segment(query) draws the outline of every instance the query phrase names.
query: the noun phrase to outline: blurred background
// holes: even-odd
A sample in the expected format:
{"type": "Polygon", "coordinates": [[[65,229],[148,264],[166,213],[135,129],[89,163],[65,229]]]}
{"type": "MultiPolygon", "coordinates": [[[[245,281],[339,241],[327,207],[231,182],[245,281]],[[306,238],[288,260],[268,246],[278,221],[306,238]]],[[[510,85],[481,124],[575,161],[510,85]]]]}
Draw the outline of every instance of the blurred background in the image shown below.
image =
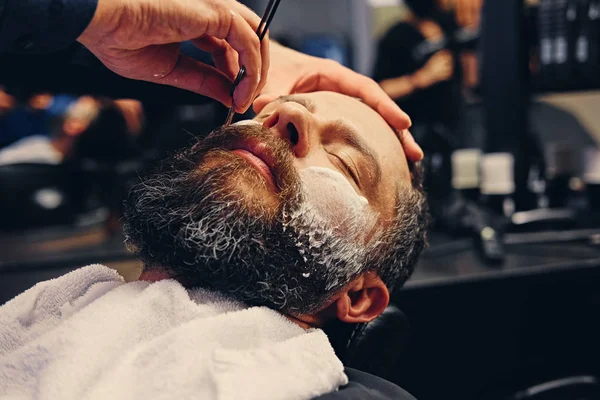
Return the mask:
{"type": "MultiPolygon", "coordinates": [[[[414,277],[393,300],[408,318],[410,328],[388,328],[386,350],[391,357],[377,373],[408,390],[419,399],[600,399],[600,259],[600,0],[284,0],[271,27],[271,37],[287,46],[315,56],[333,59],[374,79],[413,119],[412,133],[425,150],[425,180],[434,218],[429,246],[414,277]]],[[[75,46],[57,54],[35,58],[24,56],[0,57],[0,305],[40,281],[56,277],[89,263],[103,263],[117,269],[128,280],[136,280],[142,267],[123,244],[120,222],[122,202],[130,187],[152,162],[221,126],[228,110],[216,102],[176,90],[123,80],[102,69],[86,50],[75,46]],[[30,81],[16,83],[10,78],[16,68],[31,68],[30,81]]],[[[207,56],[185,42],[182,51],[204,60],[207,56]]],[[[246,1],[260,16],[267,1],[246,1]]]]}

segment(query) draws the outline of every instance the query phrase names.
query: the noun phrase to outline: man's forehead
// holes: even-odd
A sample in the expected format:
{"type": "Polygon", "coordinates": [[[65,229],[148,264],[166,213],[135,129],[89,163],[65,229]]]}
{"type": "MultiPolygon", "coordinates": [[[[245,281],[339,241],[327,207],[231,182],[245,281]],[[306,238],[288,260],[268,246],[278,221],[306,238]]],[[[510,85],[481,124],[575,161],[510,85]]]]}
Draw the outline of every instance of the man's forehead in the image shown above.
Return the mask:
{"type": "Polygon", "coordinates": [[[367,104],[362,98],[352,96],[348,96],[333,92],[315,92],[313,93],[285,95],[281,96],[274,100],[274,103],[279,104],[291,101],[298,103],[304,106],[308,109],[314,112],[317,107],[317,102],[315,102],[316,96],[323,95],[330,95],[339,97],[336,100],[344,99],[353,102],[357,106],[362,108],[364,112],[371,113],[373,118],[376,118],[386,125],[389,130],[395,134],[401,145],[403,135],[407,134],[408,130],[399,132],[385,121],[383,117],[374,109],[367,104]]]}
{"type": "Polygon", "coordinates": [[[402,147],[401,138],[391,126],[373,109],[361,99],[332,92],[313,92],[315,93],[286,95],[278,98],[273,102],[279,104],[287,102],[295,102],[300,104],[320,118],[330,121],[337,121],[350,125],[362,141],[370,148],[380,164],[384,175],[394,176],[396,181],[410,181],[410,174],[405,154],[402,147]]]}

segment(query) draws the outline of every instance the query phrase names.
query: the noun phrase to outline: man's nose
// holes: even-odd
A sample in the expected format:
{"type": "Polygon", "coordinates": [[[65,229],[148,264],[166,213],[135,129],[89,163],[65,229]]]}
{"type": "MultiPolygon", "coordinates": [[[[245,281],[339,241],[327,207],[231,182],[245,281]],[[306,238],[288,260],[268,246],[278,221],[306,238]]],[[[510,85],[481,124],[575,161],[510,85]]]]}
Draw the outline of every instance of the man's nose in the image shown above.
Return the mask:
{"type": "Polygon", "coordinates": [[[281,104],[263,123],[263,126],[274,131],[283,139],[287,141],[297,157],[302,158],[306,157],[310,152],[316,139],[316,122],[314,116],[306,108],[299,104],[291,102],[281,104]]]}

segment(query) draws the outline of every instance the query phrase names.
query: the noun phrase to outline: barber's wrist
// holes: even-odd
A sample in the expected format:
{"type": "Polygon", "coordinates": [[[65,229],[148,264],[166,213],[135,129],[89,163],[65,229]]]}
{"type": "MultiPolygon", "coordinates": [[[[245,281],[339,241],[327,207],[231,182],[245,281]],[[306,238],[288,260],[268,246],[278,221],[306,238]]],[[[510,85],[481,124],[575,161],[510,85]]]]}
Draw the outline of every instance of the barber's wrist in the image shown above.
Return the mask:
{"type": "Polygon", "coordinates": [[[380,82],[379,84],[385,93],[390,97],[394,99],[404,97],[410,95],[414,90],[414,86],[411,81],[410,76],[399,76],[399,77],[387,79],[380,82]]]}
{"type": "Polygon", "coordinates": [[[409,78],[413,86],[414,90],[418,90],[423,89],[429,86],[430,84],[429,82],[430,80],[428,76],[424,71],[420,70],[409,76],[409,78]]]}
{"type": "Polygon", "coordinates": [[[404,77],[405,81],[405,85],[407,88],[407,95],[410,94],[411,94],[418,88],[416,84],[412,75],[409,75],[404,77]]]}
{"type": "Polygon", "coordinates": [[[97,29],[98,26],[104,26],[104,32],[114,29],[113,27],[108,25],[108,21],[105,20],[106,13],[107,3],[111,0],[97,0],[97,5],[93,15],[89,22],[76,40],[80,43],[87,47],[88,46],[93,43],[96,43],[102,39],[101,35],[98,34],[97,29]]]}

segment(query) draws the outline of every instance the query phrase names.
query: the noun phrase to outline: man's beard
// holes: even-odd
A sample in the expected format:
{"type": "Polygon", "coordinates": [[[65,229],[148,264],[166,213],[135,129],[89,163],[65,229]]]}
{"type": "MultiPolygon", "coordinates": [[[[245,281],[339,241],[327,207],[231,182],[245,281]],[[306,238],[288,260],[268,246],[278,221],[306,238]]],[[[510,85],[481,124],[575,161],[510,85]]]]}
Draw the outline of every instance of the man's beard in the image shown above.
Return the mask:
{"type": "MultiPolygon", "coordinates": [[[[262,305],[292,315],[313,313],[326,305],[329,299],[362,272],[363,250],[347,231],[342,235],[332,223],[314,213],[305,198],[300,177],[294,167],[290,145],[259,125],[244,125],[220,129],[191,147],[161,163],[157,171],[132,189],[125,210],[125,230],[127,242],[138,254],[148,268],[161,268],[188,288],[200,287],[219,292],[252,305],[262,305]],[[271,150],[276,162],[273,169],[274,181],[281,191],[269,193],[259,173],[247,162],[226,149],[235,141],[257,139],[271,150]]],[[[358,224],[344,222],[350,230],[359,230],[358,224]]]]}

